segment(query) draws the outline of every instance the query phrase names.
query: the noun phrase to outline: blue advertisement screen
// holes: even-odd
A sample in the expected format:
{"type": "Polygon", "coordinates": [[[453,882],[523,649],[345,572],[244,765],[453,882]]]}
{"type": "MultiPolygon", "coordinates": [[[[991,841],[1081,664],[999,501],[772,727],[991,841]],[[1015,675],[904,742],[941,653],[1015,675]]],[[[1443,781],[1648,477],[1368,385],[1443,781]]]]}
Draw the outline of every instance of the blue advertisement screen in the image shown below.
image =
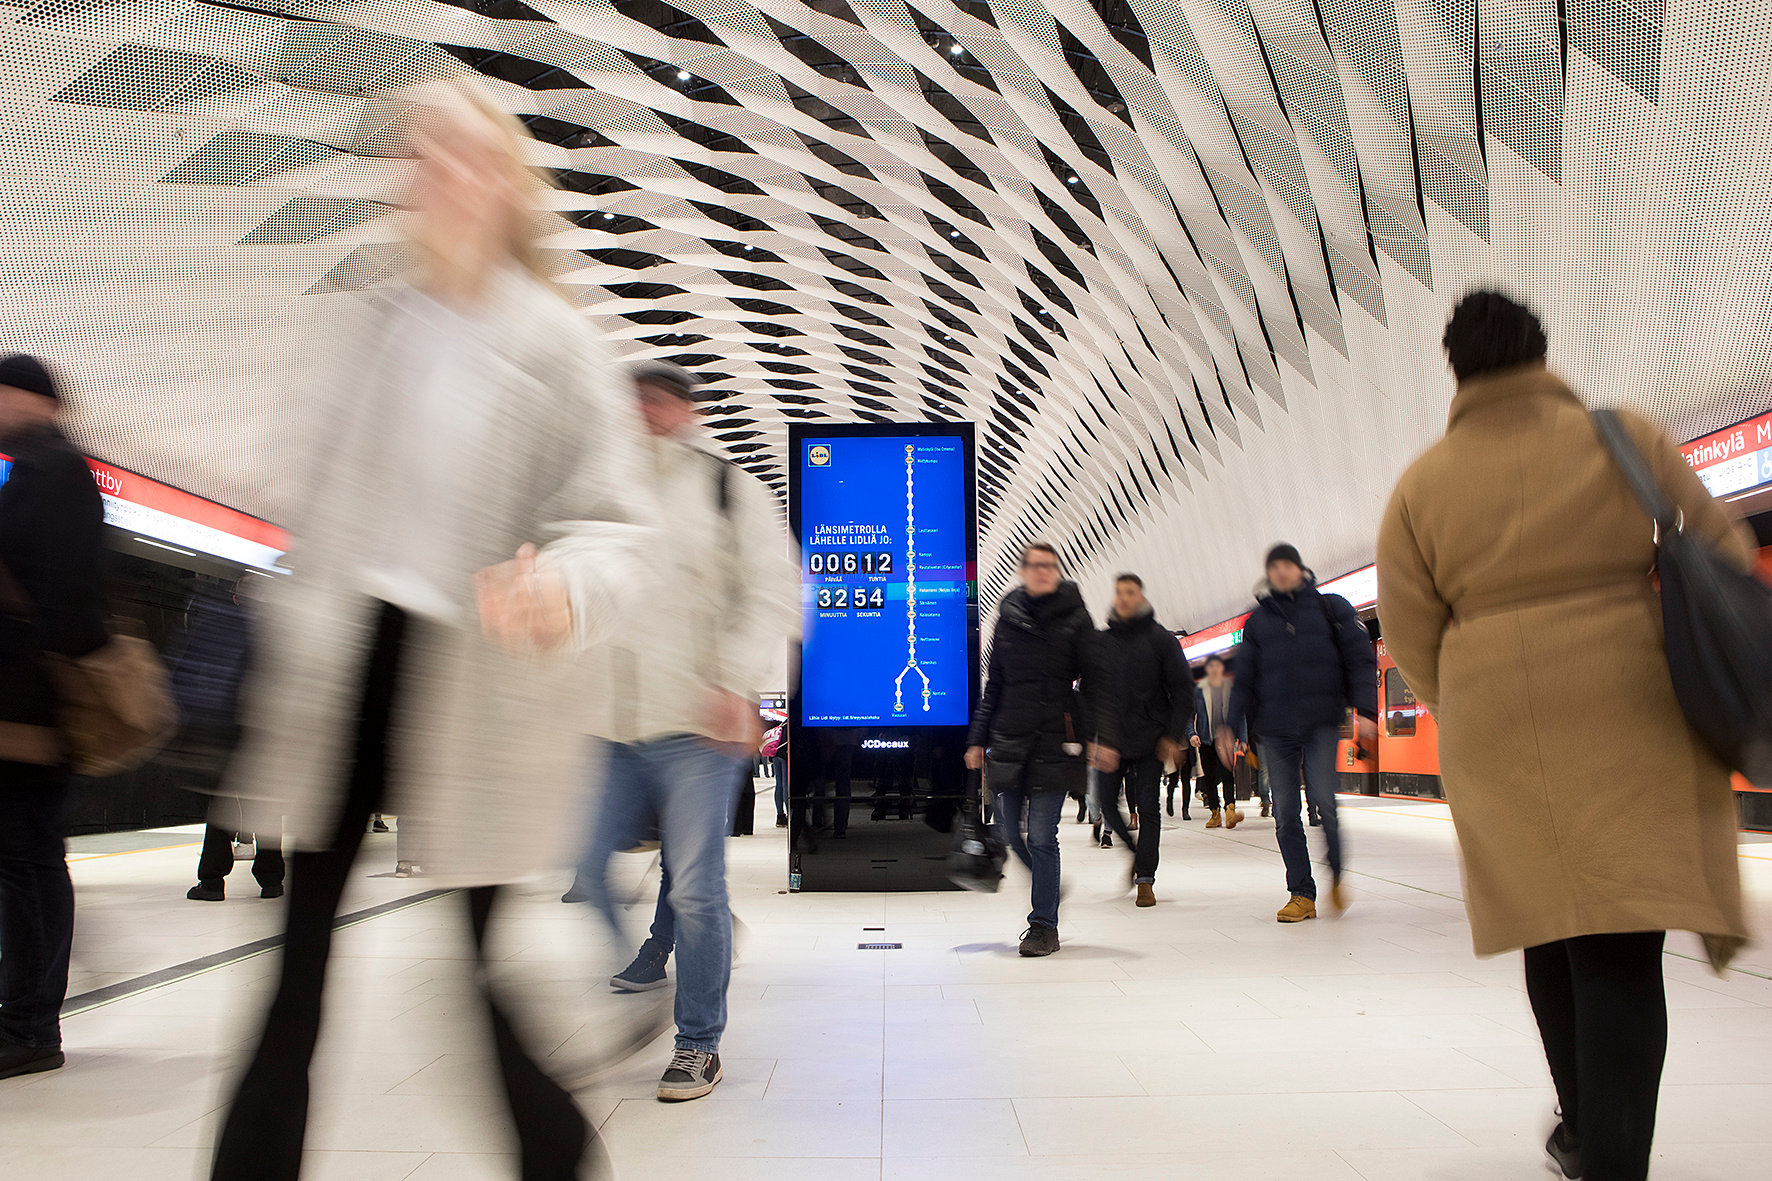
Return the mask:
{"type": "Polygon", "coordinates": [[[958,726],[967,724],[970,706],[969,627],[970,580],[965,441],[955,436],[802,437],[799,448],[800,526],[804,642],[801,667],[802,723],[814,726],[958,726]]]}

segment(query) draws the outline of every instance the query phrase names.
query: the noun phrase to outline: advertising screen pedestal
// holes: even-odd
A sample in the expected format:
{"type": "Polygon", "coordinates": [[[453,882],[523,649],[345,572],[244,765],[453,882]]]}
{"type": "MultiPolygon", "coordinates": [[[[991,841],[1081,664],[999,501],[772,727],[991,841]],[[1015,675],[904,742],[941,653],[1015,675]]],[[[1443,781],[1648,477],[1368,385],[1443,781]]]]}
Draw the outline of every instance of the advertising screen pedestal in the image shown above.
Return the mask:
{"type": "Polygon", "coordinates": [[[803,634],[799,686],[790,700],[790,890],[923,890],[949,887],[945,859],[967,780],[963,762],[967,728],[979,690],[976,489],[973,423],[790,426],[790,527],[800,547],[803,634]]]}

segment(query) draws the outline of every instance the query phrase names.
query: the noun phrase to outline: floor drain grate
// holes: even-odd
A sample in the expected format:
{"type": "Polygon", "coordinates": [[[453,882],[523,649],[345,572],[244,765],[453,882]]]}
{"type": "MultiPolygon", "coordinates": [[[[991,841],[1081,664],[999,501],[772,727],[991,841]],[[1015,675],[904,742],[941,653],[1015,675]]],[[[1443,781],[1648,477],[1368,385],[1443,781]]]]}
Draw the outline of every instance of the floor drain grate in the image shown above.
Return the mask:
{"type": "Polygon", "coordinates": [[[891,950],[902,949],[902,943],[894,942],[864,942],[858,944],[858,950],[891,950]]]}

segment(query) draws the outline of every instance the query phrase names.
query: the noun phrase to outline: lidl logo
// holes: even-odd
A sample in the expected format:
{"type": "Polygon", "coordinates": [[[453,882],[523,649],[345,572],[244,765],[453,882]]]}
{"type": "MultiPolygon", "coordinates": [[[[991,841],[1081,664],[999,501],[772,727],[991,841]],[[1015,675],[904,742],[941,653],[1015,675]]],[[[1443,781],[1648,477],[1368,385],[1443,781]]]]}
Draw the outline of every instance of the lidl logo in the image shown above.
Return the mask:
{"type": "Polygon", "coordinates": [[[826,444],[813,445],[809,450],[808,457],[810,465],[816,467],[824,467],[829,465],[831,460],[831,450],[826,444]]]}

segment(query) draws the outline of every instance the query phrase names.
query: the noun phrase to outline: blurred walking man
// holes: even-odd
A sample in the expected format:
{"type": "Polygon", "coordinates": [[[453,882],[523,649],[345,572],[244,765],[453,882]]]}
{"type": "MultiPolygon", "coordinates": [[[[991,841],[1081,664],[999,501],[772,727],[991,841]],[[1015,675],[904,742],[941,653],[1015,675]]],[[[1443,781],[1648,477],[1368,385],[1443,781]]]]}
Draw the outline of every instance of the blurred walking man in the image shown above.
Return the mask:
{"type": "Polygon", "coordinates": [[[966,765],[983,771],[1003,841],[1031,873],[1031,909],[1018,951],[1025,957],[1042,957],[1059,951],[1058,915],[1061,898],[1058,828],[1067,794],[1085,789],[1088,768],[1110,773],[1118,768],[1119,722],[1111,670],[1076,583],[1063,578],[1061,561],[1054,545],[1036,540],[1023,548],[1020,585],[1005,595],[998,610],[986,683],[969,731],[966,765]]]}
{"type": "Polygon", "coordinates": [[[1140,576],[1125,572],[1117,577],[1114,606],[1102,634],[1102,646],[1109,662],[1119,714],[1120,758],[1118,769],[1097,773],[1098,803],[1106,821],[1134,853],[1133,879],[1138,907],[1155,906],[1154,884],[1161,838],[1161,778],[1165,762],[1178,766],[1185,758],[1182,742],[1191,729],[1192,680],[1178,639],[1156,621],[1140,576]],[[1118,801],[1123,786],[1129,808],[1137,814],[1136,836],[1128,832],[1118,801]]]}
{"type": "MultiPolygon", "coordinates": [[[[593,731],[609,739],[603,792],[570,899],[592,901],[620,929],[607,884],[608,859],[656,828],[661,842],[662,883],[652,931],[631,964],[610,981],[618,990],[639,991],[660,986],[674,945],[678,957],[675,1050],[656,1090],[660,1101],[689,1100],[708,1094],[723,1077],[718,1050],[726,1022],[732,951],[732,920],[726,883],[725,839],[731,827],[735,779],[755,761],[762,733],[756,687],[781,662],[798,620],[786,540],[766,486],[719,455],[701,431],[692,375],[674,365],[645,365],[634,375],[634,392],[648,437],[650,490],[660,508],[648,609],[596,659],[606,662],[603,702],[610,714],[593,731]]],[[[747,789],[740,806],[755,807],[747,789]]]]}
{"type": "MultiPolygon", "coordinates": [[[[1194,689],[1194,715],[1190,742],[1199,752],[1202,767],[1201,790],[1210,812],[1205,828],[1235,827],[1243,818],[1237,808],[1234,763],[1227,763],[1219,757],[1215,736],[1218,725],[1228,723],[1232,686],[1226,674],[1226,661],[1222,655],[1214,654],[1205,663],[1206,682],[1194,689]]],[[[1246,728],[1240,728],[1235,735],[1239,751],[1246,745],[1246,728]]]]}
{"type": "Polygon", "coordinates": [[[64,1064],[58,1012],[66,995],[74,921],[74,893],[65,862],[64,830],[71,775],[56,725],[56,694],[40,654],[85,655],[106,643],[101,574],[102,500],[82,454],[58,428],[59,397],[50,375],[34,357],[16,355],[0,360],[0,454],[10,457],[10,472],[0,463],[0,570],[0,1078],[52,1070],[64,1064]]]}
{"type": "Polygon", "coordinates": [[[1343,737],[1376,741],[1377,696],[1376,659],[1369,635],[1345,597],[1321,594],[1295,546],[1280,544],[1270,550],[1256,608],[1248,620],[1238,655],[1228,721],[1214,726],[1217,755],[1226,766],[1234,765],[1238,729],[1250,723],[1260,736],[1259,756],[1270,781],[1278,842],[1285,863],[1290,899],[1276,916],[1283,924],[1316,918],[1317,887],[1312,873],[1301,803],[1301,785],[1320,813],[1332,880],[1330,902],[1337,914],[1348,906],[1336,798],[1338,741],[1343,737]]]}

